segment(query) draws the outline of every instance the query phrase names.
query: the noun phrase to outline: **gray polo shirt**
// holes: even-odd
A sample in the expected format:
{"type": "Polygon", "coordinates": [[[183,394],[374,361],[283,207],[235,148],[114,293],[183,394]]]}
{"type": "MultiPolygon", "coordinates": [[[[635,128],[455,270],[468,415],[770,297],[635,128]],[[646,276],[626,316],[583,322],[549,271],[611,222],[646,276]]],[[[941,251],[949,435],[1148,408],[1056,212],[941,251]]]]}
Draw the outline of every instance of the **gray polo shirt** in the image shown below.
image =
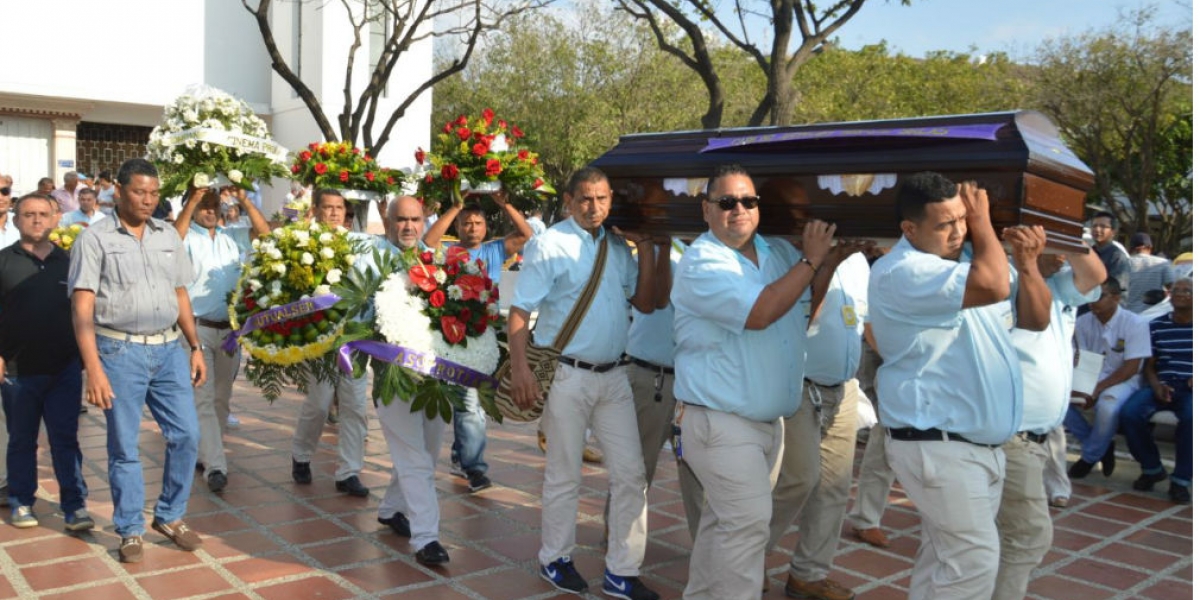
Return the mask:
{"type": "Polygon", "coordinates": [[[179,311],[176,288],[186,288],[192,281],[192,268],[187,253],[176,230],[160,219],[148,220],[141,241],[130,233],[114,214],[114,218],[104,219],[89,227],[80,235],[72,249],[68,283],[68,295],[79,289],[90,290],[96,293],[94,320],[97,325],[132,334],[153,335],[168,329],[178,321],[179,311]]]}

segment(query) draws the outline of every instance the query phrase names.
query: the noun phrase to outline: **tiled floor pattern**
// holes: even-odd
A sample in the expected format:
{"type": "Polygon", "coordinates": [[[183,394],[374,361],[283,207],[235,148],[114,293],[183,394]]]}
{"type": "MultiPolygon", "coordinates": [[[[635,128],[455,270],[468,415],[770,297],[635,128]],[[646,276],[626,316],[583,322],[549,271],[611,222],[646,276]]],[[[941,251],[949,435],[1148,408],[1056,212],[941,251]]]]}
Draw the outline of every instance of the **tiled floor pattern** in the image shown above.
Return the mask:
{"type": "MultiPolygon", "coordinates": [[[[54,501],[37,503],[40,527],[22,531],[0,523],[0,598],[89,599],[259,598],[269,600],[367,598],[528,600],[574,597],[555,593],[536,573],[542,458],[533,441],[533,425],[491,426],[487,456],[496,486],[472,496],[460,479],[449,476],[445,451],[437,484],[441,494],[442,536],[453,560],[443,569],[429,569],[415,563],[408,543],[375,522],[377,501],[387,481],[388,457],[373,416],[363,482],[373,489],[371,497],[357,500],[335,492],[332,478],[337,427],[326,427],[321,453],[314,462],[315,484],[300,487],[291,483],[289,441],[300,398],[293,392],[270,405],[239,381],[233,405],[243,425],[227,435],[231,471],[227,491],[213,496],[197,476],[187,521],[205,536],[205,546],[194,554],[180,551],[156,533],[148,534],[145,561],[127,566],[115,560],[118,540],[111,527],[111,497],[106,483],[104,417],[94,410],[82,419],[81,436],[92,511],[102,528],[79,538],[65,534],[54,501]]],[[[1113,480],[1091,475],[1066,510],[1056,511],[1055,546],[1035,574],[1029,590],[1031,598],[1062,600],[1141,599],[1164,600],[1192,598],[1192,508],[1168,503],[1162,491],[1154,495],[1127,492],[1136,467],[1125,463],[1113,480]]],[[[919,544],[918,517],[897,488],[884,523],[894,542],[886,551],[855,542],[846,529],[836,561],[836,577],[855,589],[862,600],[904,599],[911,561],[919,544]]],[[[682,515],[674,463],[664,456],[650,496],[650,533],[643,578],[666,599],[679,598],[687,577],[690,540],[682,515]]],[[[598,599],[603,563],[601,523],[606,478],[603,468],[586,466],[575,560],[598,599]]],[[[162,440],[151,420],[144,424],[143,453],[150,504],[161,482],[162,440]]],[[[789,554],[778,548],[768,559],[773,588],[764,598],[782,598],[789,554]]],[[[43,448],[41,475],[45,498],[53,499],[57,489],[43,448]]],[[[793,531],[781,541],[781,548],[792,548],[798,535],[793,531]]]]}

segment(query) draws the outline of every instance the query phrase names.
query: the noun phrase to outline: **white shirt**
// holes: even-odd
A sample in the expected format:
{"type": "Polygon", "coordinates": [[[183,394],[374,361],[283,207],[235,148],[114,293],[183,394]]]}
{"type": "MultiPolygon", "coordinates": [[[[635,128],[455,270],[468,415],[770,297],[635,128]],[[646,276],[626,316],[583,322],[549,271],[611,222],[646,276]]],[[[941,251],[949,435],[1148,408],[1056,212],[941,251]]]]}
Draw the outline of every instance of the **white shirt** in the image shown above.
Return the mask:
{"type": "Polygon", "coordinates": [[[20,234],[13,222],[12,214],[10,214],[4,225],[0,229],[0,250],[17,242],[20,238],[20,234]]]}
{"type": "MultiPolygon", "coordinates": [[[[1151,356],[1151,348],[1148,324],[1136,314],[1119,307],[1108,323],[1101,323],[1092,311],[1078,318],[1075,334],[1075,342],[1079,349],[1102,354],[1104,359],[1099,379],[1103,380],[1117,370],[1126,360],[1147,358],[1151,356]]],[[[1141,375],[1135,373],[1128,381],[1134,380],[1141,375]]]]}

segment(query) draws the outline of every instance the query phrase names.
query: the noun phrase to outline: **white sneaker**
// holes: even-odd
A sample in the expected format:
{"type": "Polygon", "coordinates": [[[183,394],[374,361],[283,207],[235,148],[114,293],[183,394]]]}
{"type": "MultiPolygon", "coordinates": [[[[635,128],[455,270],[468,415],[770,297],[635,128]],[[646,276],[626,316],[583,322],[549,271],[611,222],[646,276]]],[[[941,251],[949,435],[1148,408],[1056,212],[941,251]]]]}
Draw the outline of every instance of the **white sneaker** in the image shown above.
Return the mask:
{"type": "Polygon", "coordinates": [[[234,413],[230,413],[227,418],[227,427],[231,429],[237,429],[240,425],[240,421],[234,413]]]}

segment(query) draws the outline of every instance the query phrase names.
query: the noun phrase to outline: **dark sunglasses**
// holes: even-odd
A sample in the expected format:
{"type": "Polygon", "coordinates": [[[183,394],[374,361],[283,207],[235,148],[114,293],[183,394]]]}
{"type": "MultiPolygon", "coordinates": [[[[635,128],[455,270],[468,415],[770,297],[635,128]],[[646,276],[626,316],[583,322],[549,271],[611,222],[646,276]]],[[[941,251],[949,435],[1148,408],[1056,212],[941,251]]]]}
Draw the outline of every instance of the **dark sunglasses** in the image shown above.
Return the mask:
{"type": "Polygon", "coordinates": [[[12,192],[12,188],[10,187],[0,187],[0,195],[9,196],[12,192]]]}
{"type": "Polygon", "coordinates": [[[758,205],[760,200],[760,196],[750,196],[738,197],[728,195],[712,200],[707,200],[708,202],[716,204],[724,211],[732,211],[739,203],[748,210],[755,209],[758,205]]]}

